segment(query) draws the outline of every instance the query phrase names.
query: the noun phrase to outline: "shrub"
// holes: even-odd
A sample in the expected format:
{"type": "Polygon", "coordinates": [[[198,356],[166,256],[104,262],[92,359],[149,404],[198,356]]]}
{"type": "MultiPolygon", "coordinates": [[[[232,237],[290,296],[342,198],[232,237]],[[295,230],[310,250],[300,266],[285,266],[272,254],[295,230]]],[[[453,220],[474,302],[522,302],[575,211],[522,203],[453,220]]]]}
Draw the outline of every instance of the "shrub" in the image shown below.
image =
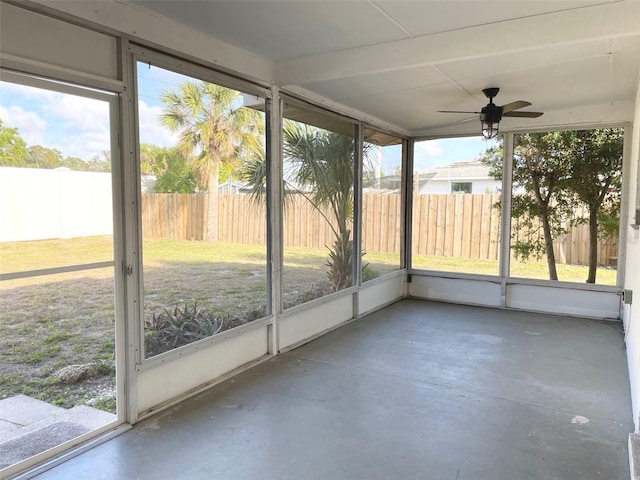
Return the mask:
{"type": "Polygon", "coordinates": [[[158,315],[153,314],[151,320],[145,321],[145,344],[148,356],[164,352],[213,335],[221,331],[224,321],[222,317],[218,317],[203,309],[198,308],[197,303],[190,307],[186,305],[182,308],[176,306],[173,312],[166,310],[158,315]]]}

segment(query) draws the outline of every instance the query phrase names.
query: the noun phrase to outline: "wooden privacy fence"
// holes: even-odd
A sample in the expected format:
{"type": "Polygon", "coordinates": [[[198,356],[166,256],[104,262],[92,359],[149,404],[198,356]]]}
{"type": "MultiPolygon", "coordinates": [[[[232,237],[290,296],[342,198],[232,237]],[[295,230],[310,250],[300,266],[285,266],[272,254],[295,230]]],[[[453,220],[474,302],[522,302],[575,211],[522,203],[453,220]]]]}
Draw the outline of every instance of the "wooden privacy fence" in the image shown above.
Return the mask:
{"type": "MultiPolygon", "coordinates": [[[[500,194],[431,194],[415,195],[413,201],[413,254],[458,257],[485,260],[499,260],[500,224],[500,211],[493,206],[500,200],[500,194]]],[[[557,263],[588,265],[589,255],[589,226],[585,224],[571,226],[568,222],[565,226],[568,233],[554,240],[554,251],[557,263]]],[[[598,263],[602,265],[613,265],[617,259],[617,237],[598,242],[598,263]]],[[[512,232],[518,240],[527,240],[528,231],[519,228],[518,221],[514,220],[512,224],[512,232]]],[[[542,242],[544,238],[542,225],[533,235],[542,242]]],[[[586,211],[582,208],[575,212],[577,218],[586,217],[586,211]]]]}
{"type": "Polygon", "coordinates": [[[203,240],[205,231],[205,220],[207,216],[207,194],[142,194],[142,226],[144,238],[182,239],[189,240],[203,240]]]}
{"type": "MultiPolygon", "coordinates": [[[[421,194],[413,197],[413,254],[458,257],[483,260],[499,260],[500,212],[494,206],[500,194],[421,194]]],[[[161,238],[199,240],[205,239],[208,194],[142,194],[143,232],[146,238],[161,238]]],[[[399,252],[401,239],[401,200],[399,194],[364,194],[363,199],[363,249],[368,252],[399,252]]],[[[264,244],[266,240],[266,217],[264,203],[252,202],[247,194],[219,194],[219,242],[248,244],[264,244]]],[[[285,247],[323,248],[333,243],[334,235],[328,222],[302,195],[291,195],[287,200],[284,216],[283,239],[285,247]]],[[[556,240],[554,246],[558,263],[588,264],[589,233],[587,224],[570,228],[568,234],[556,240]]],[[[611,264],[617,255],[617,238],[599,242],[598,259],[600,264],[611,264]]],[[[332,213],[324,212],[329,221],[333,221],[332,213]]],[[[517,233],[517,222],[512,226],[517,233]]]]}
{"type": "Polygon", "coordinates": [[[500,211],[492,206],[500,199],[498,194],[425,194],[413,196],[413,254],[455,257],[461,257],[485,260],[499,260],[500,211]]]}

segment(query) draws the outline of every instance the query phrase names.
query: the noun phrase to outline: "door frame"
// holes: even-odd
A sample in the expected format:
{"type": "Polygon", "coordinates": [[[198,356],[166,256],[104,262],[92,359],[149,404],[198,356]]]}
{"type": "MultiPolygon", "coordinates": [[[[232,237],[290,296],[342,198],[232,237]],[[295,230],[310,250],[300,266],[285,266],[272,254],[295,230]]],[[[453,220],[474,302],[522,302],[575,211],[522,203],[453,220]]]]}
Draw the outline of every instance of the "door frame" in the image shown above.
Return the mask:
{"type": "MultiPolygon", "coordinates": [[[[125,424],[128,418],[128,407],[125,385],[129,376],[126,351],[127,347],[126,288],[127,283],[125,261],[126,243],[125,239],[123,185],[124,168],[121,151],[121,107],[120,91],[107,91],[42,77],[35,74],[0,68],[0,81],[8,82],[106,102],[108,106],[111,162],[111,180],[113,227],[113,260],[94,264],[87,264],[88,268],[100,268],[114,266],[114,331],[116,378],[116,420],[96,429],[26,459],[2,470],[2,475],[11,476],[20,473],[36,474],[62,462],[128,429],[130,425],[125,424]]],[[[77,266],[51,268],[41,271],[41,275],[73,271],[77,266]]],[[[11,274],[0,277],[8,279],[21,276],[11,274]]]]}

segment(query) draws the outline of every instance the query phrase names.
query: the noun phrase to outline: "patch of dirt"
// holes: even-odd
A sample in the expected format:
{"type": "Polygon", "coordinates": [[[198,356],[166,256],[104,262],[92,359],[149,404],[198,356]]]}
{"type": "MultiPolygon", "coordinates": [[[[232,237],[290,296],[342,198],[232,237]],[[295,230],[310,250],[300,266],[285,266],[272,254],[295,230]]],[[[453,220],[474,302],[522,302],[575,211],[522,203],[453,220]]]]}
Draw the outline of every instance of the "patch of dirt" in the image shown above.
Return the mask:
{"type": "Polygon", "coordinates": [[[84,404],[92,406],[101,401],[106,401],[115,399],[116,395],[116,386],[114,377],[106,376],[100,376],[85,380],[79,387],[79,392],[83,394],[84,400],[84,404]]]}

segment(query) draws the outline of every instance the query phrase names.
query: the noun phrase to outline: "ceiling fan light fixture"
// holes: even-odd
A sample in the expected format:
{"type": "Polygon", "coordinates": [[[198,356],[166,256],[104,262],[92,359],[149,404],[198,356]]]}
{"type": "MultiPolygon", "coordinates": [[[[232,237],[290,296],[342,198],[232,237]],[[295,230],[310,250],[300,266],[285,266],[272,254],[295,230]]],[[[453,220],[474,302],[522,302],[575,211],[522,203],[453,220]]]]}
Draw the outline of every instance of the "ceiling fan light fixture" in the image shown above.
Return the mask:
{"type": "Polygon", "coordinates": [[[499,132],[499,122],[494,122],[482,120],[481,123],[482,130],[482,134],[485,139],[491,139],[497,136],[499,132]]]}
{"type": "Polygon", "coordinates": [[[499,129],[499,123],[501,119],[501,107],[497,107],[491,104],[483,108],[480,115],[482,134],[486,139],[491,139],[498,135],[499,129]]]}

